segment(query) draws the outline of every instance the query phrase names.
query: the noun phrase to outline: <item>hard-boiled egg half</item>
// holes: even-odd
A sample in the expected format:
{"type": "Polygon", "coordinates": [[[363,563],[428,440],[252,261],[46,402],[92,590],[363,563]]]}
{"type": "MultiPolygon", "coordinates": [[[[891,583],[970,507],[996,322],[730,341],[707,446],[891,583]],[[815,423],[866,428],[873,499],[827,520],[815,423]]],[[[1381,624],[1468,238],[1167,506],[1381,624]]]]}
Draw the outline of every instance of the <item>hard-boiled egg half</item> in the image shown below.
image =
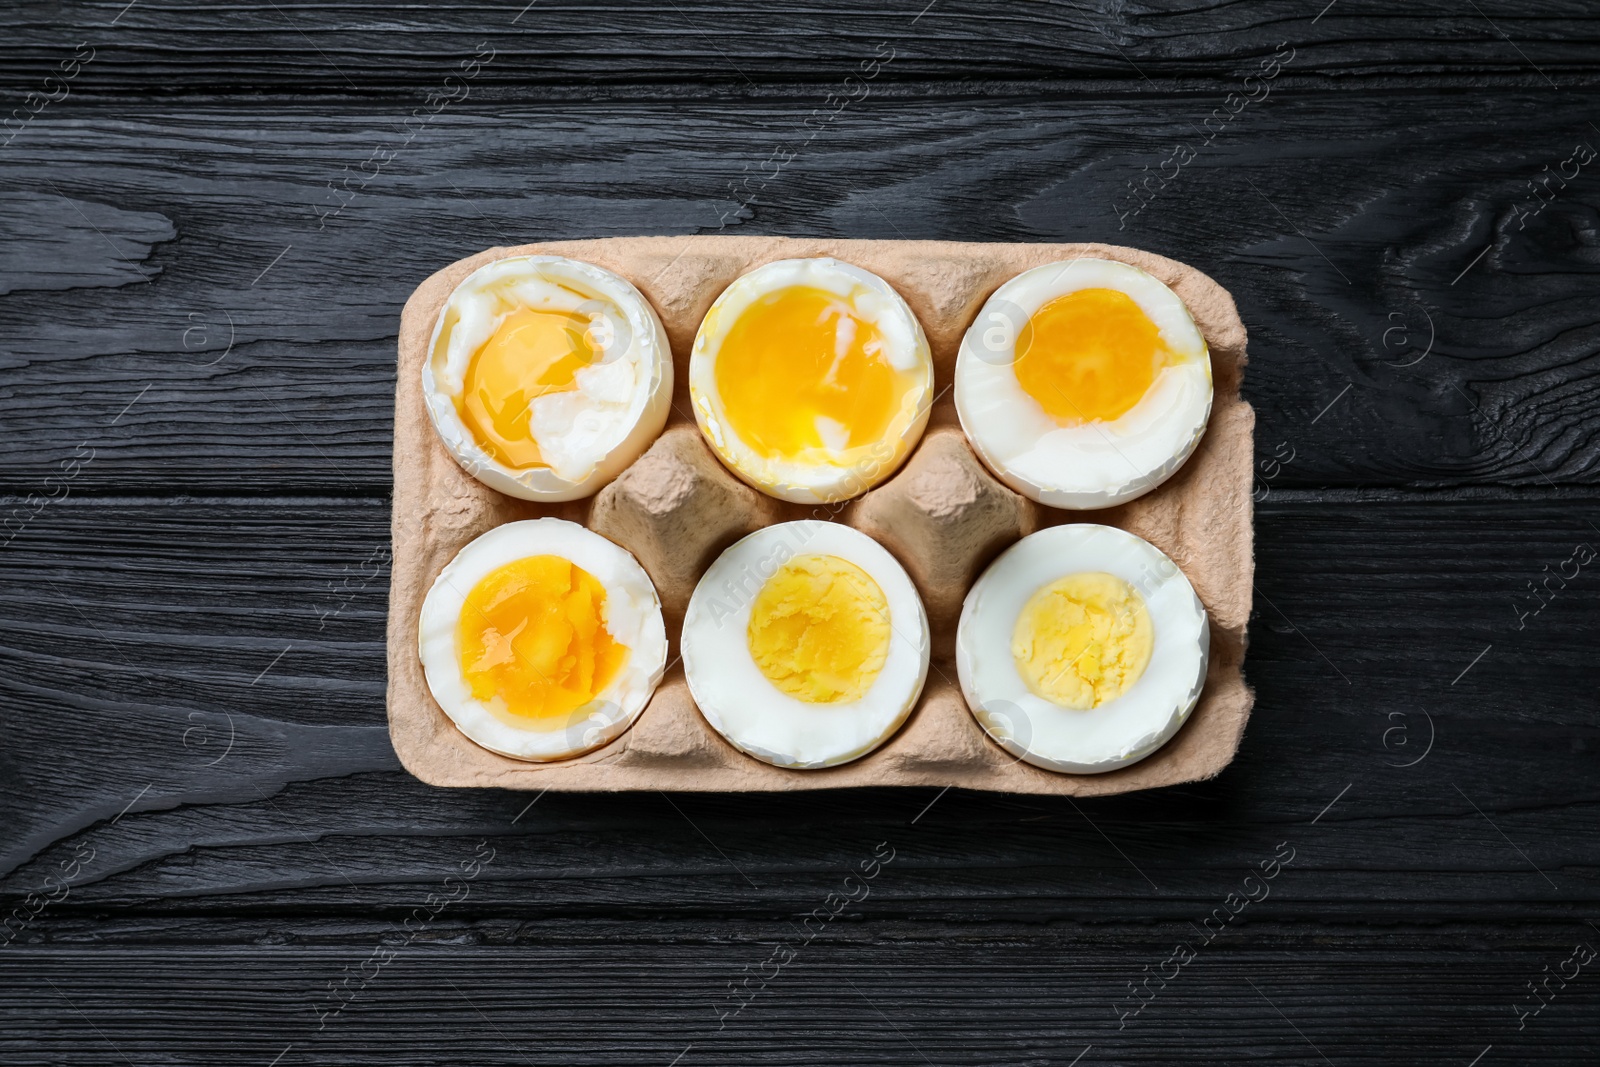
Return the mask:
{"type": "Polygon", "coordinates": [[[664,328],[645,298],[626,279],[592,264],[554,256],[520,256],[495,261],[476,270],[455,289],[440,312],[422,373],[426,407],[447,450],[468,472],[496,490],[519,498],[553,502],[577,499],[594,493],[642,454],[663,428],[669,406],[674,371],[664,328]]]}
{"type": "Polygon", "coordinates": [[[879,747],[904,723],[922,691],[929,664],[929,629],[922,603],[907,573],[883,547],[860,531],[832,522],[806,520],[771,525],[735,543],[719,557],[695,588],[685,615],[681,646],[688,685],[706,721],[735,747],[758,759],[784,768],[815,769],[849,762],[879,747]]]}
{"type": "Polygon", "coordinates": [[[1161,281],[1134,266],[1107,260],[1084,258],[1033,268],[1003,284],[986,303],[963,339],[955,371],[955,398],[961,423],[976,452],[1006,485],[1039,503],[1066,509],[1103,509],[1143,495],[1171,476],[1194,450],[1207,424],[1213,398],[1209,349],[1184,302],[1161,281]]]}
{"type": "Polygon", "coordinates": [[[927,423],[933,379],[930,351],[921,326],[904,300],[886,281],[864,270],[829,258],[777,260],[742,275],[721,294],[703,320],[694,344],[689,367],[690,396],[697,423],[714,451],[736,475],[759,490],[784,500],[805,503],[841,501],[860,494],[892,475],[913,448],[927,423]]]}
{"type": "Polygon", "coordinates": [[[505,523],[467,544],[443,570],[424,599],[419,621],[419,649],[427,683],[437,703],[467,737],[487,749],[519,759],[545,761],[570,758],[610,742],[631,726],[648,702],[663,674],[668,642],[656,590],[645,571],[628,551],[575,523],[551,518],[505,523]]]}
{"type": "Polygon", "coordinates": [[[1209,637],[1206,612],[1182,572],[1164,553],[1134,534],[1103,525],[1077,524],[1046,528],[1015,543],[983,573],[966,598],[957,631],[957,666],[964,697],[985,732],[1015,757],[1049,770],[1097,774],[1131,765],[1157,749],[1176,732],[1196,705],[1207,672],[1209,637]]]}

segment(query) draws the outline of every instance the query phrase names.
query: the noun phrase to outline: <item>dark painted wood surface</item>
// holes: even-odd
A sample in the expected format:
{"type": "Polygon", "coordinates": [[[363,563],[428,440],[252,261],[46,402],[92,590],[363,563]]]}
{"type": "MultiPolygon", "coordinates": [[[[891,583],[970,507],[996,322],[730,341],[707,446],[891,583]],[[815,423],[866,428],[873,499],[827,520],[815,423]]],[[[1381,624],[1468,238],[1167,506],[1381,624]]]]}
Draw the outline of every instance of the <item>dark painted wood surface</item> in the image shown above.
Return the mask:
{"type": "Polygon", "coordinates": [[[11,5],[0,90],[13,115],[0,146],[0,541],[0,898],[14,935],[0,951],[0,1060],[8,1064],[725,1064],[1592,1063],[1600,1053],[1600,961],[1579,963],[1600,938],[1596,573],[1579,545],[1600,546],[1600,161],[1576,163],[1599,146],[1600,22],[1581,3],[1080,5],[508,4],[112,3],[11,5]],[[382,700],[393,344],[400,303],[421,277],[480,247],[542,238],[739,231],[867,237],[1122,241],[1195,263],[1233,290],[1252,335],[1246,390],[1259,415],[1258,593],[1246,670],[1259,701],[1237,761],[1214,782],[1093,802],[912,790],[769,796],[566,796],[430,790],[400,771],[386,736],[382,700]],[[803,926],[864,860],[893,849],[865,900],[803,926]]]}

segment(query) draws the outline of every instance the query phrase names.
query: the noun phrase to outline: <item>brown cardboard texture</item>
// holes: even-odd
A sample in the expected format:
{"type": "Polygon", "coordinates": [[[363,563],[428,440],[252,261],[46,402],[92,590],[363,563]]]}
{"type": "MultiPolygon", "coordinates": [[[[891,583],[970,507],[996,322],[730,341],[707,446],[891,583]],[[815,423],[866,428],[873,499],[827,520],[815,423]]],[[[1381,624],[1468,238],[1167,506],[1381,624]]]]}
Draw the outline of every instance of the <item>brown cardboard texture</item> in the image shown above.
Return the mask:
{"type": "Polygon", "coordinates": [[[1020,793],[1103,796],[1216,776],[1237,750],[1253,697],[1241,674],[1253,581],[1252,524],[1253,409],[1239,397],[1247,337],[1230,294],[1199,270],[1144,251],[1097,244],[1008,244],[691,236],[550,242],[482,252],[441,270],[420,285],[405,306],[400,330],[395,425],[392,583],[388,627],[388,712],[393,745],[406,768],[428,784],[568,791],[757,791],[892,785],[949,786],[1020,793]],[[878,750],[852,763],[823,770],[786,770],[746,756],[725,742],[698,713],[676,661],[633,729],[588,755],[549,764],[515,760],[482,749],[458,731],[429,694],[417,652],[418,619],[423,599],[441,569],[467,541],[504,522],[548,515],[584,523],[632,551],[658,586],[674,658],[683,613],[694,584],[718,553],[742,535],[776,521],[823,517],[847,523],[878,539],[904,564],[926,602],[932,634],[932,660],[925,692],[904,727],[878,750]],[[1189,307],[1210,348],[1216,395],[1207,431],[1192,457],[1172,479],[1137,501],[1101,511],[1069,512],[1038,506],[999,484],[972,452],[960,429],[949,387],[960,339],[996,287],[1028,268],[1085,256],[1118,260],[1140,267],[1172,287],[1189,307]],[[963,596],[979,572],[1003,548],[1035,529],[1072,521],[1102,522],[1137,533],[1168,553],[1183,569],[1210,616],[1211,660],[1200,702],[1172,741],[1136,765],[1100,775],[1063,775],[1018,762],[987,737],[969,712],[956,683],[954,635],[963,596]],[[676,367],[673,410],[664,434],[627,471],[589,500],[549,505],[509,498],[475,481],[448,456],[425,411],[420,376],[437,315],[455,285],[487,261],[522,254],[561,255],[598,264],[633,282],[653,305],[665,325],[676,367]],[[843,507],[789,504],[768,498],[735,479],[705,446],[689,412],[687,361],[697,328],[712,302],[735,278],[768,261],[829,255],[883,276],[906,299],[926,331],[933,355],[936,395],[926,435],[902,469],[879,487],[843,507]]]}

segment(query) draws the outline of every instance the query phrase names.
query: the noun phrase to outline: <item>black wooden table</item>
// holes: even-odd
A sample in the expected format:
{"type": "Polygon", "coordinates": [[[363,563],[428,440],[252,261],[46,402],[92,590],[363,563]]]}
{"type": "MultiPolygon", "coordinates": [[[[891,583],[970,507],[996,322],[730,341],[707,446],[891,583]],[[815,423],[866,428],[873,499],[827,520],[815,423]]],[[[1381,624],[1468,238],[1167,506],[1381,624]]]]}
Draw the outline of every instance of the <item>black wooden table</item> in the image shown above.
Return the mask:
{"type": "Polygon", "coordinates": [[[0,254],[3,724],[0,755],[0,1062],[7,1064],[1052,1064],[1583,1064],[1600,1057],[1596,606],[1600,578],[1600,11],[1578,0],[1216,2],[1193,5],[915,0],[905,4],[525,1],[442,4],[70,0],[5,6],[0,254]],[[1245,392],[1258,412],[1257,595],[1245,669],[1258,701],[1237,761],[1207,783],[1095,802],[924,790],[745,795],[545,795],[429,789],[401,770],[388,743],[383,700],[393,367],[398,310],[416,282],[482,247],[549,238],[714,232],[1131,243],[1197,265],[1233,291],[1252,336],[1245,392]],[[871,894],[826,923],[845,875],[878,854],[871,894]]]}

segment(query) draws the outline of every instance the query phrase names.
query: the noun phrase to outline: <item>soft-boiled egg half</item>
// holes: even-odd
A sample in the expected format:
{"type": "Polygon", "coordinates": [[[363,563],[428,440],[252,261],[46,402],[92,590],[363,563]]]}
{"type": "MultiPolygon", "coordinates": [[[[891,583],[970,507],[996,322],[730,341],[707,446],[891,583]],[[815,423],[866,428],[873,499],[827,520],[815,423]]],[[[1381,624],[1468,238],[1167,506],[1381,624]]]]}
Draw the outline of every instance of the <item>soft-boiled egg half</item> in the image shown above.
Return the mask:
{"type": "Polygon", "coordinates": [[[1004,283],[989,299],[963,338],[955,371],[955,397],[960,421],[976,452],[1006,485],[1039,503],[1068,510],[1111,507],[1146,493],[1171,476],[1191,454],[1205,430],[1213,398],[1208,347],[1183,301],[1161,281],[1136,267],[1115,261],[1083,258],[1034,268],[1004,283]]]}
{"type": "Polygon", "coordinates": [[[428,687],[442,710],[468,738],[487,749],[523,760],[546,761],[573,757],[610,742],[631,726],[648,702],[663,675],[668,640],[653,582],[630,553],[598,534],[565,520],[543,518],[506,523],[469,542],[443,570],[425,597],[419,621],[419,649],[428,687]]]}
{"type": "Polygon", "coordinates": [[[686,612],[680,646],[691,693],[708,723],[737,749],[779,767],[805,769],[829,767],[851,761],[879,747],[904,723],[922,691],[929,664],[929,629],[923,605],[907,573],[883,547],[863,533],[833,522],[806,520],[771,525],[740,540],[720,555],[698,584],[686,612]]]}
{"type": "Polygon", "coordinates": [[[690,396],[697,423],[716,454],[738,477],[771,496],[799,503],[833,502],[859,495],[890,476],[915,446],[927,422],[933,383],[931,356],[923,330],[907,304],[886,281],[864,270],[829,258],[777,260],[742,275],[721,294],[703,320],[692,350],[689,371],[690,396]]]}
{"type": "Polygon", "coordinates": [[[958,626],[956,652],[959,681],[968,705],[986,733],[1016,758],[1056,772],[1099,773],[1131,765],[1156,750],[1178,730],[1196,705],[1207,671],[1209,644],[1207,614],[1186,578],[1170,558],[1137,535],[1103,525],[1074,524],[1047,528],[1018,541],[991,564],[967,595],[958,626]]]}
{"type": "Polygon", "coordinates": [[[665,332],[653,309],[633,285],[614,273],[591,264],[555,256],[518,256],[495,261],[476,270],[457,286],[440,312],[423,369],[424,398],[434,425],[450,454],[471,474],[498,491],[524,499],[556,502],[581,498],[595,492],[641,455],[663,428],[670,403],[672,362],[665,332]]]}

